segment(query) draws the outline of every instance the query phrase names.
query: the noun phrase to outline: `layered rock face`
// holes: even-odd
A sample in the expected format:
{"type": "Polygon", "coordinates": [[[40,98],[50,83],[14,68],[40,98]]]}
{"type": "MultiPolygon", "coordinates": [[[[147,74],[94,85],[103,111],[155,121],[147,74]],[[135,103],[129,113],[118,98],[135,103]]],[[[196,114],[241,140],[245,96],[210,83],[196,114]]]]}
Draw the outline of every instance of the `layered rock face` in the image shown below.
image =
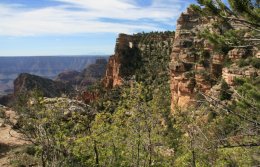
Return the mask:
{"type": "Polygon", "coordinates": [[[91,85],[95,83],[104,77],[106,70],[107,63],[107,59],[97,59],[95,63],[90,65],[82,71],[80,77],[81,75],[82,81],[81,79],[80,85],[81,87],[85,87],[91,85]]]}
{"type": "Polygon", "coordinates": [[[188,8],[187,12],[181,14],[180,18],[178,19],[174,43],[173,47],[173,51],[171,55],[172,59],[170,63],[171,77],[172,108],[173,111],[175,106],[183,107],[189,105],[192,101],[195,95],[194,91],[195,87],[198,87],[204,92],[208,91],[211,87],[211,83],[207,80],[206,76],[208,72],[212,70],[209,64],[209,60],[207,60],[207,56],[209,56],[211,48],[204,40],[197,37],[199,30],[203,27],[207,26],[207,22],[203,21],[198,14],[191,10],[193,9],[188,8]],[[203,58],[196,53],[199,47],[203,52],[203,58]]]}
{"type": "Polygon", "coordinates": [[[258,52],[257,48],[252,48],[248,49],[242,48],[236,48],[230,51],[226,55],[215,52],[213,46],[210,45],[208,41],[202,38],[199,38],[199,33],[205,29],[217,32],[212,27],[212,23],[215,20],[207,20],[201,17],[189,7],[186,12],[182,13],[177,22],[177,25],[170,65],[171,91],[172,97],[171,104],[172,112],[176,111],[176,107],[184,108],[196,103],[196,96],[200,93],[211,93],[215,91],[213,87],[219,87],[215,86],[221,78],[226,81],[229,86],[233,86],[235,78],[244,77],[255,77],[260,75],[259,69],[255,68],[250,65],[248,65],[242,68],[238,66],[238,62],[249,57],[257,58],[258,52]],[[227,62],[232,65],[226,65],[227,62]]]}
{"type": "MultiPolygon", "coordinates": [[[[115,51],[115,55],[110,56],[107,67],[105,75],[102,82],[106,88],[113,88],[113,87],[121,85],[123,82],[123,77],[126,75],[130,76],[130,74],[124,74],[123,70],[124,71],[127,71],[127,70],[125,70],[129,65],[132,60],[130,59],[132,58],[134,59],[135,54],[134,52],[137,48],[138,37],[135,37],[131,35],[123,34],[119,34],[119,36],[116,41],[115,51]]],[[[128,72],[129,73],[131,69],[128,69],[128,72]]]]}
{"type": "Polygon", "coordinates": [[[117,40],[115,50],[115,54],[110,57],[108,63],[105,76],[102,81],[104,86],[107,88],[113,88],[121,85],[133,79],[133,78],[138,81],[146,81],[158,77],[162,75],[166,76],[168,75],[167,70],[169,60],[173,42],[174,34],[173,32],[156,32],[152,33],[141,33],[132,35],[120,34],[117,40]],[[163,71],[167,74],[161,72],[163,71]]]}

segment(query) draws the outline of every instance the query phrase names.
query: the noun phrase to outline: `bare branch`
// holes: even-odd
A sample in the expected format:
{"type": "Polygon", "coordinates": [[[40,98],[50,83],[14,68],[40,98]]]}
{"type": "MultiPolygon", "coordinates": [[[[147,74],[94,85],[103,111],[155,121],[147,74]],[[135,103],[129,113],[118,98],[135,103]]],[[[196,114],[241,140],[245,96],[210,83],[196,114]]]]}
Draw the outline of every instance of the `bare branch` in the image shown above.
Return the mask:
{"type": "Polygon", "coordinates": [[[205,94],[201,92],[199,92],[201,95],[205,97],[205,99],[211,99],[207,101],[209,102],[209,103],[218,107],[221,106],[221,109],[227,112],[228,113],[234,114],[235,115],[242,119],[254,124],[255,125],[259,127],[260,127],[260,123],[256,121],[250,119],[236,112],[234,112],[231,110],[225,105],[221,103],[222,102],[217,99],[214,99],[214,98],[205,94]],[[212,103],[213,100],[216,104],[212,103]],[[218,104],[219,106],[217,106],[218,104]]]}

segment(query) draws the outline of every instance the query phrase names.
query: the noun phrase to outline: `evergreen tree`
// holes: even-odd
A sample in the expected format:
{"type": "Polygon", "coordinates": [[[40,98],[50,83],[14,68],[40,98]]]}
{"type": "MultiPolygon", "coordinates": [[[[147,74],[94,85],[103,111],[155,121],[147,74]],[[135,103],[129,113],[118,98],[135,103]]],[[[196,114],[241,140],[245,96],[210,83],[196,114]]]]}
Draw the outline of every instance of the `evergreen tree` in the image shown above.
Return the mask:
{"type": "Polygon", "coordinates": [[[206,30],[200,34],[209,40],[215,46],[215,50],[222,52],[227,53],[227,51],[233,48],[251,48],[256,46],[259,47],[260,41],[260,35],[259,37],[260,29],[260,14],[259,1],[253,0],[228,0],[229,5],[227,5],[220,0],[198,0],[199,5],[192,5],[193,9],[200,13],[204,17],[211,19],[214,19],[214,26],[215,32],[211,32],[208,30],[206,30]]]}

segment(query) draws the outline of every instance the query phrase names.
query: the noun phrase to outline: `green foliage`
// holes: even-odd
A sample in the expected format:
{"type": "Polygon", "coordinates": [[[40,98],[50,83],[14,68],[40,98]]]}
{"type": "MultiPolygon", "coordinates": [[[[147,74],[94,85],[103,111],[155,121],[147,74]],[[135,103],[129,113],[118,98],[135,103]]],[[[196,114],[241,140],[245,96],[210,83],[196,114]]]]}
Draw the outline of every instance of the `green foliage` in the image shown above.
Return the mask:
{"type": "Polygon", "coordinates": [[[255,46],[259,46],[259,28],[260,16],[259,3],[254,0],[229,0],[229,6],[224,3],[220,0],[198,0],[199,5],[192,5],[193,10],[197,11],[201,15],[206,18],[210,19],[214,18],[215,23],[214,21],[211,32],[208,28],[201,33],[201,37],[208,39],[214,46],[214,51],[226,54],[230,49],[238,47],[247,48],[251,48],[255,46]],[[239,24],[241,28],[236,27],[239,24]]]}
{"type": "Polygon", "coordinates": [[[260,59],[258,58],[252,58],[250,64],[254,67],[258,69],[260,69],[260,59]]]}
{"type": "Polygon", "coordinates": [[[0,105],[0,118],[4,119],[5,118],[6,118],[5,112],[3,108],[2,109],[0,105]]]}
{"type": "MultiPolygon", "coordinates": [[[[32,142],[36,148],[36,154],[41,160],[42,166],[75,166],[79,165],[80,167],[80,162],[74,161],[75,157],[71,152],[71,151],[74,146],[74,138],[80,133],[88,134],[88,128],[90,123],[93,118],[90,109],[79,106],[73,106],[73,102],[69,102],[68,99],[62,98],[56,99],[52,99],[48,100],[41,97],[37,91],[27,98],[21,98],[18,102],[17,111],[19,111],[18,128],[17,130],[25,135],[26,139],[32,142]]],[[[27,150],[33,155],[33,150],[27,150]]]]}
{"type": "Polygon", "coordinates": [[[178,131],[173,126],[173,121],[170,111],[170,95],[168,65],[170,58],[172,44],[173,32],[169,32],[161,33],[156,32],[152,33],[135,34],[141,41],[139,48],[132,49],[131,55],[127,58],[133,58],[123,73],[126,74],[126,80],[131,79],[125,85],[109,90],[105,90],[97,84],[89,89],[92,91],[97,91],[101,98],[96,102],[84,107],[84,110],[71,111],[71,106],[77,105],[65,98],[63,99],[50,100],[42,98],[41,94],[36,92],[32,95],[21,97],[17,103],[20,117],[19,124],[19,130],[33,141],[36,148],[36,154],[41,160],[42,166],[133,166],[172,166],[173,160],[173,149],[178,143],[178,131]]]}
{"type": "MultiPolygon", "coordinates": [[[[195,161],[196,166],[254,166],[259,164],[259,160],[255,157],[259,152],[259,134],[258,130],[260,125],[260,118],[258,113],[260,110],[259,78],[246,79],[240,78],[235,79],[235,85],[232,98],[228,103],[222,102],[218,99],[212,102],[202,104],[186,110],[179,110],[174,113],[175,123],[176,121],[175,127],[181,131],[181,137],[179,137],[179,146],[175,151],[176,154],[174,164],[177,166],[193,166],[193,162],[195,161]]],[[[224,81],[221,85],[222,90],[228,92],[230,88],[229,88],[224,81]]],[[[200,102],[206,99],[200,98],[200,102]]],[[[216,97],[212,97],[211,98],[216,99],[216,97]]]]}
{"type": "Polygon", "coordinates": [[[254,67],[258,69],[260,69],[260,59],[258,58],[252,57],[250,57],[246,59],[240,59],[238,63],[239,67],[244,67],[245,66],[252,65],[254,67]]]}
{"type": "Polygon", "coordinates": [[[230,100],[232,95],[232,92],[229,90],[230,88],[227,83],[223,80],[221,84],[220,96],[220,100],[230,100]]]}

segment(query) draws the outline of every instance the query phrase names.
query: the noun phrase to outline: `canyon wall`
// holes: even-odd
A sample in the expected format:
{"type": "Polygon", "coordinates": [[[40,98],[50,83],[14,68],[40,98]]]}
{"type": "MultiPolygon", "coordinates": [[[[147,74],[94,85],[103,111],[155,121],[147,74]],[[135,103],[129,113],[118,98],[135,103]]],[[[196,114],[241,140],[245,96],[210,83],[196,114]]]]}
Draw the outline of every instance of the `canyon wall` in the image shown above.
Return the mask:
{"type": "Polygon", "coordinates": [[[74,70],[72,71],[66,71],[59,74],[55,79],[55,81],[59,81],[70,84],[71,85],[77,90],[83,90],[92,85],[96,83],[101,80],[104,76],[106,69],[107,63],[107,59],[96,59],[96,62],[94,63],[89,65],[81,71],[79,72],[74,70]]]}
{"type": "Polygon", "coordinates": [[[103,83],[106,88],[113,88],[113,87],[122,85],[123,81],[123,77],[130,76],[132,72],[131,69],[127,69],[133,60],[136,56],[137,45],[138,41],[139,38],[136,36],[124,34],[119,34],[119,36],[116,41],[115,52],[115,54],[110,57],[108,63],[104,79],[103,78],[103,83]]]}
{"type": "Polygon", "coordinates": [[[108,63],[105,76],[102,81],[104,86],[107,88],[113,88],[122,85],[130,80],[134,79],[138,81],[146,81],[150,78],[157,78],[162,77],[158,75],[163,75],[163,71],[167,73],[163,76],[169,76],[167,70],[174,37],[174,32],[159,32],[143,33],[133,34],[135,35],[119,34],[116,43],[115,50],[115,54],[110,57],[108,63]]]}
{"type": "MultiPolygon", "coordinates": [[[[260,76],[259,67],[253,67],[252,62],[254,61],[259,63],[259,52],[257,48],[235,48],[230,50],[226,53],[219,52],[210,42],[201,36],[202,30],[209,30],[210,32],[221,33],[222,30],[214,28],[213,24],[216,20],[203,18],[196,12],[192,8],[188,8],[186,12],[182,13],[178,20],[175,35],[173,33],[143,33],[132,35],[120,34],[117,40],[115,50],[115,54],[110,57],[107,67],[105,76],[102,81],[105,88],[113,88],[121,85],[133,79],[138,82],[141,81],[148,85],[158,85],[163,83],[167,86],[170,79],[171,101],[171,109],[173,113],[178,107],[185,108],[196,103],[201,94],[205,94],[212,95],[224,80],[229,86],[233,86],[235,78],[244,77],[250,78],[260,76]],[[242,67],[240,61],[251,61],[250,63],[242,67]]],[[[240,25],[234,24],[232,28],[239,29],[245,29],[240,25]]]]}
{"type": "MultiPolygon", "coordinates": [[[[177,106],[182,107],[187,106],[192,103],[195,95],[195,90],[196,85],[200,86],[200,87],[204,92],[209,90],[211,86],[210,82],[204,78],[203,79],[203,74],[207,75],[207,72],[209,72],[213,69],[209,66],[205,66],[202,61],[202,64],[197,63],[202,58],[197,54],[197,50],[200,49],[205,51],[205,56],[211,52],[211,48],[206,41],[197,37],[199,30],[203,27],[207,26],[207,21],[205,21],[197,14],[192,9],[188,8],[186,12],[182,13],[180,17],[177,22],[177,24],[175,36],[175,40],[173,46],[173,50],[171,55],[172,61],[171,59],[170,65],[171,77],[170,75],[171,83],[172,105],[172,111],[177,106]],[[202,72],[204,73],[197,73],[202,72]]],[[[208,61],[204,63],[209,63],[208,61]]]]}
{"type": "Polygon", "coordinates": [[[48,78],[53,79],[60,73],[66,71],[72,71],[70,70],[80,71],[92,64],[98,59],[102,58],[107,59],[107,56],[38,56],[16,57],[0,57],[0,96],[9,94],[13,93],[13,81],[17,78],[20,73],[28,73],[48,78]]]}
{"type": "MultiPolygon", "coordinates": [[[[195,12],[189,7],[186,12],[182,13],[177,22],[177,24],[173,49],[171,56],[170,68],[171,92],[172,97],[171,104],[171,109],[173,113],[178,107],[184,108],[196,103],[197,97],[200,93],[210,94],[210,93],[215,91],[213,86],[220,83],[219,81],[223,79],[229,86],[233,85],[235,78],[242,77],[255,77],[260,75],[259,70],[249,65],[243,68],[239,67],[238,62],[249,57],[253,57],[256,58],[259,53],[257,48],[244,49],[238,48],[229,51],[228,54],[221,54],[214,51],[214,47],[206,40],[200,37],[200,33],[205,29],[219,33],[216,29],[213,28],[212,24],[215,20],[207,20],[195,12]]],[[[244,28],[237,25],[234,25],[238,29],[244,28]]]]}

